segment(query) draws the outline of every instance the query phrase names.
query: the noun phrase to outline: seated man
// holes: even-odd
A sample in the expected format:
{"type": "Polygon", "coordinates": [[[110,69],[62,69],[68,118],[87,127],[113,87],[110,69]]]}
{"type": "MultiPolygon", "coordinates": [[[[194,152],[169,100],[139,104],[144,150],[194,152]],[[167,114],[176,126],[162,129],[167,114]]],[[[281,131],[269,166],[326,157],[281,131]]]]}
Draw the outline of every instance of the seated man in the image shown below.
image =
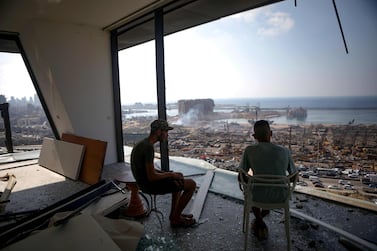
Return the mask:
{"type": "Polygon", "coordinates": [[[172,227],[188,227],[195,224],[195,220],[191,214],[190,215],[182,214],[184,209],[190,200],[196,188],[196,184],[194,180],[184,178],[182,173],[176,172],[164,172],[154,168],[154,145],[157,141],[162,142],[167,141],[168,135],[168,130],[172,130],[172,129],[165,120],[156,120],[151,123],[150,135],[146,138],[136,144],[133,149],[131,155],[131,167],[133,175],[142,191],[151,194],[163,194],[172,193],[172,201],[169,219],[172,227]]]}
{"type": "MultiPolygon", "coordinates": [[[[247,146],[243,153],[242,158],[240,163],[240,167],[247,172],[251,170],[254,175],[280,175],[293,174],[297,173],[297,171],[291,157],[289,149],[270,142],[272,134],[268,121],[260,120],[254,124],[254,137],[257,141],[257,143],[252,145],[247,146]]],[[[252,210],[255,216],[255,218],[252,223],[252,228],[258,239],[265,239],[268,235],[268,229],[263,219],[267,215],[269,214],[269,210],[264,210],[253,206],[252,210]]],[[[265,194],[262,190],[256,196],[265,202],[272,200],[276,200],[276,195],[280,195],[282,191],[272,193],[267,190],[265,194]]],[[[294,175],[292,179],[296,179],[297,175],[294,175]]]]}

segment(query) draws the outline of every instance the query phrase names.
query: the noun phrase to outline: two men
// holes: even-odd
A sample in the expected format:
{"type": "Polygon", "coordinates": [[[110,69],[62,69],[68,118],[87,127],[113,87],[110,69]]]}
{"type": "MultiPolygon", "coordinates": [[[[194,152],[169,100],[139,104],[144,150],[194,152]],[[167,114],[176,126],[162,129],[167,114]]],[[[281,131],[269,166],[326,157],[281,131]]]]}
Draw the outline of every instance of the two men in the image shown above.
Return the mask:
{"type": "Polygon", "coordinates": [[[174,129],[164,120],[156,120],[151,123],[150,133],[149,136],[135,145],[131,154],[131,166],[132,172],[141,190],[144,192],[152,194],[163,194],[172,193],[172,199],[169,219],[172,227],[188,227],[195,224],[195,220],[191,214],[187,215],[182,213],[184,209],[190,200],[196,188],[196,184],[194,180],[184,178],[182,173],[176,172],[164,172],[155,168],[154,165],[154,143],[167,141],[168,135],[168,131],[174,129]]]}
{"type": "MultiPolygon", "coordinates": [[[[172,193],[172,198],[171,209],[169,219],[172,227],[186,227],[194,225],[195,221],[191,215],[186,215],[182,213],[184,209],[190,200],[196,188],[196,183],[191,179],[185,179],[181,173],[175,172],[164,172],[154,168],[154,144],[158,142],[163,142],[167,140],[168,136],[168,131],[174,129],[164,120],[154,120],[151,125],[150,135],[146,138],[138,143],[133,149],[131,155],[131,166],[133,174],[142,191],[152,194],[163,194],[172,193]]],[[[239,166],[247,172],[251,169],[255,175],[261,174],[286,175],[286,173],[293,174],[297,172],[288,149],[270,142],[272,134],[268,121],[260,120],[254,124],[254,136],[258,143],[247,147],[244,152],[239,166]]],[[[252,209],[255,216],[253,227],[254,231],[258,238],[262,239],[267,237],[268,229],[263,219],[270,211],[254,207],[252,209]]]]}
{"type": "MultiPolygon", "coordinates": [[[[268,121],[260,120],[254,124],[254,132],[253,136],[257,140],[257,144],[250,145],[244,150],[239,167],[247,172],[251,169],[254,175],[284,175],[297,173],[296,169],[289,150],[287,148],[271,143],[272,132],[269,125],[268,121]]],[[[268,234],[268,229],[263,219],[270,211],[254,207],[252,209],[256,219],[253,221],[252,226],[254,233],[259,239],[266,239],[268,234]]],[[[263,200],[270,201],[276,200],[280,193],[271,193],[260,191],[257,197],[264,197],[263,200]]],[[[294,175],[292,179],[297,178],[294,175]]]]}

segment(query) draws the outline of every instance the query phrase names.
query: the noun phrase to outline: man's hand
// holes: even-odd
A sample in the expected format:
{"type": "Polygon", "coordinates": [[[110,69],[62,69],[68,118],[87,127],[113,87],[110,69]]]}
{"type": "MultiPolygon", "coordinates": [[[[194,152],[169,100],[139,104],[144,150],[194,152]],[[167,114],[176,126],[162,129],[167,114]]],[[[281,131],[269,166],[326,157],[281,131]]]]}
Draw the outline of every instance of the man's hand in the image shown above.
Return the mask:
{"type": "Polygon", "coordinates": [[[247,175],[246,175],[243,173],[238,173],[238,181],[241,182],[243,180],[246,184],[248,182],[248,178],[247,175]],[[242,175],[242,180],[241,178],[242,175]]]}
{"type": "Polygon", "coordinates": [[[178,179],[183,179],[184,177],[182,173],[178,172],[172,172],[171,174],[173,178],[178,179]]]}
{"type": "Polygon", "coordinates": [[[244,191],[243,187],[241,183],[242,181],[246,183],[248,182],[248,178],[247,175],[246,175],[243,173],[239,172],[238,175],[238,177],[239,187],[242,192],[244,191]]]}
{"type": "Polygon", "coordinates": [[[300,173],[297,172],[293,174],[288,176],[290,180],[290,182],[294,182],[297,181],[298,177],[298,174],[300,173]]]}

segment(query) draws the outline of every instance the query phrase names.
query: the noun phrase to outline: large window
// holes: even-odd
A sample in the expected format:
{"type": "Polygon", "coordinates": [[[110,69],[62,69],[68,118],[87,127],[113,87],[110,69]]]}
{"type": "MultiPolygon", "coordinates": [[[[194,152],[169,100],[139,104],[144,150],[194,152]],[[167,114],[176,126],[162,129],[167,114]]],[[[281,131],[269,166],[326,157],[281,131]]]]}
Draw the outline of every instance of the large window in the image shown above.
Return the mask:
{"type": "Polygon", "coordinates": [[[8,37],[0,40],[0,103],[2,115],[0,121],[0,153],[3,154],[14,152],[20,152],[34,150],[39,150],[41,146],[44,137],[53,137],[53,133],[43,108],[40,100],[34,87],[30,76],[24,61],[16,38],[13,40],[8,37]]]}
{"type": "MultiPolygon", "coordinates": [[[[273,132],[273,142],[283,145],[291,149],[295,162],[305,176],[314,173],[329,178],[336,176],[345,178],[356,177],[361,180],[376,172],[377,144],[377,91],[376,84],[377,74],[374,68],[377,64],[377,37],[375,7],[370,1],[361,2],[355,1],[339,2],[337,6],[346,44],[343,43],[342,33],[331,1],[315,1],[299,2],[297,7],[287,1],[244,12],[165,36],[165,69],[167,110],[168,120],[175,128],[169,135],[169,153],[171,157],[178,156],[204,159],[219,168],[236,171],[245,146],[255,142],[252,136],[252,127],[255,120],[264,119],[270,121],[273,132]]],[[[155,72],[149,69],[155,67],[154,42],[148,42],[120,52],[121,72],[122,103],[130,99],[125,110],[133,113],[124,119],[127,133],[141,129],[135,121],[144,121],[146,126],[153,119],[147,117],[154,112],[145,105],[157,105],[155,96],[150,91],[155,89],[155,72]],[[141,59],[142,64],[134,68],[141,59]]],[[[125,137],[124,144],[132,147],[134,141],[125,137]]],[[[369,186],[358,181],[359,188],[369,186]]]]}
{"type": "Polygon", "coordinates": [[[122,115],[122,124],[124,140],[127,145],[131,146],[149,134],[149,123],[158,117],[157,108],[156,66],[155,65],[155,53],[154,40],[141,45],[119,52],[119,60],[121,91],[122,115]]]}

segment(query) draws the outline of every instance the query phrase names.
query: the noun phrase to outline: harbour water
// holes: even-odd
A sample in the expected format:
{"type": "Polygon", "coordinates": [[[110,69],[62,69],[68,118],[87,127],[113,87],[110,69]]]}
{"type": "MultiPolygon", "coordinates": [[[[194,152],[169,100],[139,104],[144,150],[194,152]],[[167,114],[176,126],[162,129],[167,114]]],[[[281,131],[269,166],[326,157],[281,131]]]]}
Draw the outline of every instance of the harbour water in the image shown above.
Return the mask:
{"type": "Polygon", "coordinates": [[[281,97],[271,98],[273,97],[265,98],[250,98],[228,99],[219,99],[215,100],[215,104],[220,105],[229,104],[239,106],[257,106],[261,108],[275,108],[298,107],[302,107],[308,109],[377,109],[377,96],[343,96],[341,97],[281,97]]]}
{"type": "MultiPolygon", "coordinates": [[[[275,109],[279,111],[284,111],[289,107],[302,107],[307,109],[307,116],[305,120],[289,119],[285,116],[271,118],[275,124],[333,124],[338,125],[351,124],[377,124],[377,96],[371,96],[369,97],[314,97],[272,98],[258,98],[222,99],[214,100],[215,103],[214,112],[230,112],[236,109],[248,108],[252,110],[258,107],[261,109],[275,109]]],[[[153,116],[157,117],[157,109],[141,109],[143,112],[127,114],[126,119],[142,116],[153,116]]],[[[167,116],[175,116],[179,114],[177,108],[167,110],[167,116]]],[[[235,119],[228,122],[249,123],[244,119],[235,119]]]]}
{"type": "Polygon", "coordinates": [[[274,123],[279,124],[333,124],[338,125],[351,124],[367,124],[365,125],[373,124],[377,124],[377,109],[341,109],[337,110],[323,109],[307,109],[307,118],[304,120],[288,119],[284,116],[273,118],[274,123]]]}
{"type": "Polygon", "coordinates": [[[289,107],[302,107],[307,109],[307,116],[305,120],[289,119],[286,116],[276,117],[272,119],[276,124],[334,124],[339,125],[352,123],[355,124],[377,124],[377,96],[370,96],[364,97],[356,96],[354,97],[348,96],[342,97],[292,97],[270,98],[254,98],[228,99],[216,100],[214,104],[219,104],[223,105],[228,104],[232,104],[237,106],[252,107],[250,108],[256,107],[268,109],[281,109],[283,110],[289,107]]]}

